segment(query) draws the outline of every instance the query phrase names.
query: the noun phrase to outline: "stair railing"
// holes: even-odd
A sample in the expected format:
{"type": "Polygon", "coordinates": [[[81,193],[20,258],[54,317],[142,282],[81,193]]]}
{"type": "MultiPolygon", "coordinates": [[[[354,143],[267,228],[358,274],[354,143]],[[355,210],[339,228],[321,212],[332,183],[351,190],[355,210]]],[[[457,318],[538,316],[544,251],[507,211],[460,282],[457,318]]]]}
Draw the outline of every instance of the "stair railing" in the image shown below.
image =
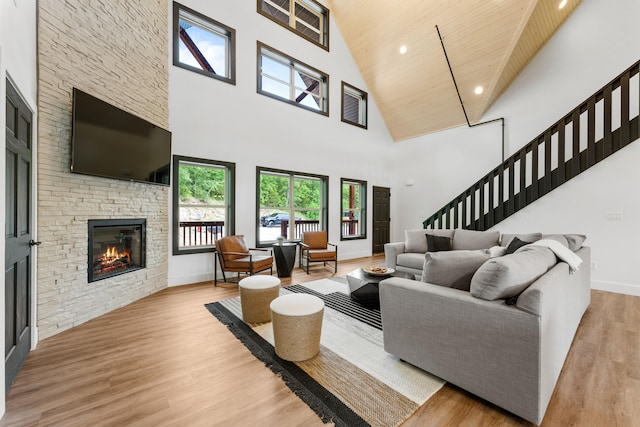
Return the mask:
{"type": "Polygon", "coordinates": [[[462,228],[476,230],[485,230],[500,222],[640,137],[638,108],[640,110],[640,60],[600,90],[542,133],[423,222],[423,228],[462,228]]]}

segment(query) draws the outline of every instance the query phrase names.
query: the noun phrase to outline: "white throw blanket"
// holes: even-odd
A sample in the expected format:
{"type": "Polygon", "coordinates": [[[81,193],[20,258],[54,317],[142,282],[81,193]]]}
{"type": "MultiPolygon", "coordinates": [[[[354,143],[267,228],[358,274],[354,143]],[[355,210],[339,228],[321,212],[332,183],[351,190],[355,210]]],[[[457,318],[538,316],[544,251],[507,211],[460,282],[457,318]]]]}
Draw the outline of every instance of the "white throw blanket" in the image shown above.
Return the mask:
{"type": "Polygon", "coordinates": [[[570,273],[571,275],[578,271],[578,268],[583,260],[572,251],[561,243],[555,240],[547,239],[542,239],[532,243],[532,245],[541,246],[549,248],[560,260],[565,262],[569,265],[570,273]]]}

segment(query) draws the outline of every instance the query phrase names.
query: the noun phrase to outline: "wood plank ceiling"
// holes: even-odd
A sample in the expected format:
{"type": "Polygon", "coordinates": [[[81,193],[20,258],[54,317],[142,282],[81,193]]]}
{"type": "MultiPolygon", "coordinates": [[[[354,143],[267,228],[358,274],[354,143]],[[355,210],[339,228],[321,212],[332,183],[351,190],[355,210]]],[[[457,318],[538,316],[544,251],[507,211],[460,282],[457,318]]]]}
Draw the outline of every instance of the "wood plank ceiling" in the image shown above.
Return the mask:
{"type": "Polygon", "coordinates": [[[506,89],[579,4],[582,0],[566,0],[566,4],[560,9],[560,0],[326,0],[332,15],[353,56],[394,140],[399,141],[466,124],[466,120],[455,89],[436,27],[439,29],[470,123],[496,118],[482,116],[506,89]],[[474,92],[479,85],[485,90],[479,95],[474,92]],[[400,46],[406,46],[406,54],[400,54],[400,46]]]}

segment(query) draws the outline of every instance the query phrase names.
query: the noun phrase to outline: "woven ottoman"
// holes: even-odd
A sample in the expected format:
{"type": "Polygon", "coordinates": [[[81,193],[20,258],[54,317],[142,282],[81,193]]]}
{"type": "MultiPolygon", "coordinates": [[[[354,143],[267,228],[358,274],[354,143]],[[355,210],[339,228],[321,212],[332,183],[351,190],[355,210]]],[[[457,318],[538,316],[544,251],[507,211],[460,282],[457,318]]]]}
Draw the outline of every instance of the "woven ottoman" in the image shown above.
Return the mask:
{"type": "Polygon", "coordinates": [[[309,359],[318,354],[320,347],[320,340],[324,308],[324,302],[316,296],[305,294],[288,294],[279,297],[272,301],[270,306],[272,314],[272,323],[274,335],[275,351],[279,358],[290,361],[301,361],[309,359]]]}
{"type": "Polygon", "coordinates": [[[279,296],[280,286],[280,279],[272,276],[262,275],[254,275],[242,279],[239,283],[239,289],[242,313],[243,320],[247,323],[263,323],[271,321],[270,303],[279,296]]]}

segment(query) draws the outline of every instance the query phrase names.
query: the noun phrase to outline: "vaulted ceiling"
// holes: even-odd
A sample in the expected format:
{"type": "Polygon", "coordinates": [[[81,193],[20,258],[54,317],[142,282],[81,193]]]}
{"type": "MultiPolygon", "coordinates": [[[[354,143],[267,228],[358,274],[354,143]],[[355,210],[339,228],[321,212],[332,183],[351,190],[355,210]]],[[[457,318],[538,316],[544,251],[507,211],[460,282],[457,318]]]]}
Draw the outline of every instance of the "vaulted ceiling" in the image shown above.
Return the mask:
{"type": "Polygon", "coordinates": [[[482,115],[506,89],[579,4],[582,0],[566,0],[564,6],[560,9],[561,0],[327,0],[331,13],[353,56],[394,140],[399,141],[467,124],[445,55],[445,50],[470,123],[491,119],[482,115]],[[477,87],[484,88],[481,94],[474,93],[477,87]],[[401,46],[406,46],[406,53],[400,53],[401,46]]]}

